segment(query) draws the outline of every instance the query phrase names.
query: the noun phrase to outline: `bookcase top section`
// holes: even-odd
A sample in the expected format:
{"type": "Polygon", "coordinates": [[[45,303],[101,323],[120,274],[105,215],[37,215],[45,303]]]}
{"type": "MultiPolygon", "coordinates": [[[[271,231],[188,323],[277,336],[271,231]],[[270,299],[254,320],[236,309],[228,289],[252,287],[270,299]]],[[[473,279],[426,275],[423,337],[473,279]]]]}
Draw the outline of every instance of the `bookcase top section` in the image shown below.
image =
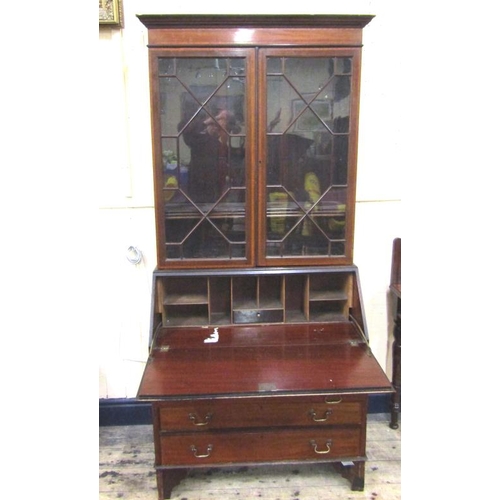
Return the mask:
{"type": "Polygon", "coordinates": [[[138,14],[138,18],[148,29],[163,28],[229,28],[233,27],[248,28],[271,27],[290,28],[353,28],[362,29],[373,19],[374,15],[215,15],[211,14],[205,15],[175,15],[153,14],[138,14]]]}
{"type": "Polygon", "coordinates": [[[372,15],[138,15],[139,20],[148,28],[148,47],[201,46],[243,46],[254,47],[299,45],[304,46],[347,46],[358,47],[362,45],[362,29],[373,19],[372,15]]]}

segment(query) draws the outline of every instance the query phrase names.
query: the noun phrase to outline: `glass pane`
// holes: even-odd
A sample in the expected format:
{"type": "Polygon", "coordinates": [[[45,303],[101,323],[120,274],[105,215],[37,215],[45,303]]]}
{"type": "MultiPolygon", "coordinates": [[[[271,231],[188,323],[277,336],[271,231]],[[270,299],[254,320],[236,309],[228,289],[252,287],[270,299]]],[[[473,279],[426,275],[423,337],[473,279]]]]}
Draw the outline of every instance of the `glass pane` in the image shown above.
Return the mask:
{"type": "Polygon", "coordinates": [[[166,259],[211,258],[245,258],[246,246],[245,206],[246,202],[246,165],[245,160],[246,116],[246,62],[244,58],[163,58],[159,60],[160,120],[163,160],[163,196],[165,207],[166,259]]]}
{"type": "Polygon", "coordinates": [[[316,93],[326,86],[331,79],[334,72],[334,58],[286,58],[284,62],[284,77],[296,88],[298,93],[309,101],[313,98],[316,93]]]}
{"type": "Polygon", "coordinates": [[[351,80],[351,59],[326,57],[290,58],[273,57],[267,59],[267,234],[266,252],[268,257],[305,256],[327,256],[344,255],[345,249],[346,202],[348,185],[348,157],[351,80]]]}
{"type": "Polygon", "coordinates": [[[335,58],[335,74],[339,75],[346,74],[350,74],[351,72],[352,65],[352,61],[350,57],[337,57],[339,58],[335,58]]]}
{"type": "Polygon", "coordinates": [[[175,73],[175,59],[171,58],[163,58],[159,60],[158,69],[159,74],[164,76],[169,75],[174,75],[175,73]]]}

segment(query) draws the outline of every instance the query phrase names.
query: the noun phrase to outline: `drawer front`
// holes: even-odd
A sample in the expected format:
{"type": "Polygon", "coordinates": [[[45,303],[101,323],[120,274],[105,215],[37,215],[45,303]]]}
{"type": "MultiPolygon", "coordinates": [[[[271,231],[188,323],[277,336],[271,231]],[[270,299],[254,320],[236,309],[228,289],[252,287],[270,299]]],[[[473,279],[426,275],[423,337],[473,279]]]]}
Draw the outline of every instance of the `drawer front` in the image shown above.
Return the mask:
{"type": "Polygon", "coordinates": [[[185,401],[166,403],[161,403],[158,410],[159,414],[160,429],[167,432],[186,431],[205,431],[213,429],[223,429],[301,426],[323,426],[345,424],[352,424],[359,425],[364,424],[366,416],[366,397],[361,396],[340,396],[316,397],[262,398],[185,401]]]}
{"type": "Polygon", "coordinates": [[[283,310],[281,309],[271,310],[273,309],[267,310],[263,309],[263,310],[258,309],[256,310],[235,310],[233,313],[233,319],[234,323],[238,324],[251,323],[283,322],[283,310]]]}
{"type": "Polygon", "coordinates": [[[161,440],[161,465],[170,466],[222,464],[252,462],[324,460],[361,457],[363,453],[363,447],[361,441],[361,430],[357,428],[331,429],[324,428],[320,429],[310,429],[252,432],[223,432],[191,433],[175,435],[162,435],[161,440]]]}

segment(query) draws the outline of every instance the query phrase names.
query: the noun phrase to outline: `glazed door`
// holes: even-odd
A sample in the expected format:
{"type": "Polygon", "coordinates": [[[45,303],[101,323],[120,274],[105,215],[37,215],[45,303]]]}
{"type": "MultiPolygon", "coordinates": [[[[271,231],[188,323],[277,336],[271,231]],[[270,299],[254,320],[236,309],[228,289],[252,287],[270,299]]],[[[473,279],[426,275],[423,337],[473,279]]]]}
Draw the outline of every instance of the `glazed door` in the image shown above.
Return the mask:
{"type": "Polygon", "coordinates": [[[359,49],[302,49],[263,49],[259,51],[259,73],[264,76],[259,83],[259,158],[261,162],[259,185],[259,237],[258,260],[260,265],[321,264],[352,264],[354,219],[356,156],[360,56],[359,49]]]}
{"type": "Polygon", "coordinates": [[[156,215],[159,268],[230,267],[250,265],[254,263],[254,180],[254,119],[254,95],[255,51],[251,49],[179,49],[175,50],[151,49],[150,54],[154,145],[156,215]]]}

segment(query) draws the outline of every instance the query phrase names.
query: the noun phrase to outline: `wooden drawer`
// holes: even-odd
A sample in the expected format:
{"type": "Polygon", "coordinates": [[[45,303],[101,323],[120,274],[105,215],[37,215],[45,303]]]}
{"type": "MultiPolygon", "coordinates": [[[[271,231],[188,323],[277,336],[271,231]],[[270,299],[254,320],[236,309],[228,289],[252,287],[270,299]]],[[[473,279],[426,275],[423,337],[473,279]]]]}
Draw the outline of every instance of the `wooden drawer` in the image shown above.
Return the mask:
{"type": "Polygon", "coordinates": [[[279,322],[279,323],[283,322],[283,309],[270,310],[262,309],[251,309],[247,310],[235,310],[233,313],[233,320],[235,324],[256,323],[279,322]]]}
{"type": "Polygon", "coordinates": [[[257,432],[222,432],[186,433],[175,435],[162,435],[161,440],[161,465],[175,466],[221,464],[253,462],[288,461],[351,459],[362,456],[364,447],[361,441],[361,429],[358,427],[348,428],[291,429],[278,431],[273,430],[257,432]]]}
{"type": "Polygon", "coordinates": [[[218,399],[162,403],[158,406],[160,429],[164,431],[174,432],[181,431],[204,431],[214,429],[258,428],[263,427],[318,426],[346,424],[359,425],[365,423],[366,397],[362,396],[316,396],[314,397],[258,398],[238,399],[218,399]]]}

